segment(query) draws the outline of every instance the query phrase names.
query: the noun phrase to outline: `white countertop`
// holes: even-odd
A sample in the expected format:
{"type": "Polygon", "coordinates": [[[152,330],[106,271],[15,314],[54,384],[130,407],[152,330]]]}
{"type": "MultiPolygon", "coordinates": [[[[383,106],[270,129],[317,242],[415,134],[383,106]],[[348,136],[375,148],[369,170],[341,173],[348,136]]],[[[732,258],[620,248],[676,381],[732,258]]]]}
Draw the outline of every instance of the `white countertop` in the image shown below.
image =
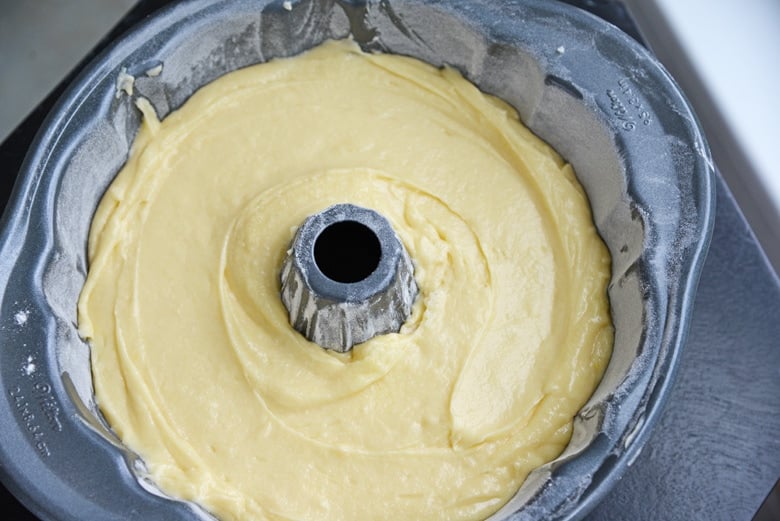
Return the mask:
{"type": "Polygon", "coordinates": [[[780,151],[780,18],[780,0],[624,0],[650,45],[684,90],[703,125],[716,162],[776,270],[780,272],[780,163],[774,158],[780,151]]]}

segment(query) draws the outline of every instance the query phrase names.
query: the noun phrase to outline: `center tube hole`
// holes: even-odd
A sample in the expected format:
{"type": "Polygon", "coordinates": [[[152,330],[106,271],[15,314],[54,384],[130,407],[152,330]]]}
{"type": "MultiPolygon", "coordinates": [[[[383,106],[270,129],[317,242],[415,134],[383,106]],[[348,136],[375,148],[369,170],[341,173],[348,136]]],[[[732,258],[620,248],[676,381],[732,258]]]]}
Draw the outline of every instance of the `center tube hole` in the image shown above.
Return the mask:
{"type": "Polygon", "coordinates": [[[381,245],[379,239],[372,229],[357,221],[341,221],[330,225],[321,232],[315,241],[314,248],[314,259],[317,266],[322,273],[331,280],[342,283],[353,283],[362,281],[371,275],[377,268],[381,259],[381,245]]]}

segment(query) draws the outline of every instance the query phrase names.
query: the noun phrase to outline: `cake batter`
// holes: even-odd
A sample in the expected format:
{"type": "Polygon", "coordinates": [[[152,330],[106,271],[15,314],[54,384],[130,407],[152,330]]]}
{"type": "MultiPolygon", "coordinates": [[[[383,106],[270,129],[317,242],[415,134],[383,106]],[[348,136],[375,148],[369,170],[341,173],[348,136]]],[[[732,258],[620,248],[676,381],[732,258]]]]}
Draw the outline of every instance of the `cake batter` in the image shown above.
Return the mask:
{"type": "Polygon", "coordinates": [[[233,72],[200,89],[178,110],[159,123],[150,105],[141,100],[145,118],[127,163],[103,197],[94,218],[89,241],[90,271],[79,302],[79,331],[91,344],[96,397],[102,412],[123,442],[143,458],[154,481],[170,496],[197,502],[223,520],[274,520],[485,519],[517,492],[530,470],[556,457],[570,440],[572,419],[594,390],[609,360],[613,338],[606,290],[611,258],[592,224],[588,201],[570,166],[519,122],[515,109],[481,92],[450,68],[438,69],[407,57],[365,54],[350,42],[329,42],[306,53],[233,72]],[[291,327],[279,295],[279,269],[297,226],[308,216],[340,202],[375,209],[389,220],[412,258],[420,292],[411,315],[399,333],[377,336],[343,355],[312,344],[291,327]]]}

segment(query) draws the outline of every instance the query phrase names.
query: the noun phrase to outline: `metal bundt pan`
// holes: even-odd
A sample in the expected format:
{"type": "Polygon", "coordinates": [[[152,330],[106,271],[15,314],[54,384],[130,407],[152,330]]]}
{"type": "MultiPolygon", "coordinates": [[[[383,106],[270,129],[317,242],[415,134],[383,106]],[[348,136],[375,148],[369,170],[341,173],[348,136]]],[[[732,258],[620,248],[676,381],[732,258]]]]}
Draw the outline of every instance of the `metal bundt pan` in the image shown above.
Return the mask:
{"type": "Polygon", "coordinates": [[[116,95],[121,70],[136,77],[134,94],[148,97],[161,117],[180,106],[197,88],[234,69],[303,51],[326,39],[352,36],[367,49],[414,56],[433,64],[455,66],[485,91],[498,95],[516,107],[525,123],[572,163],[590,199],[595,222],[614,259],[609,290],[616,333],[614,354],[600,387],[576,418],[572,441],[562,456],[532,473],[515,498],[491,519],[578,519],[594,506],[637,456],[667,396],[689,322],[694,293],[710,237],[714,211],[711,158],[696,119],[672,79],[646,50],[609,24],[572,7],[547,0],[380,0],[376,1],[294,0],[289,11],[281,0],[196,0],[172,6],[144,22],[96,59],[63,96],[44,124],[27,156],[2,224],[0,239],[0,383],[0,479],[31,510],[44,520],[189,520],[210,517],[197,507],[162,497],[144,475],[142,464],[118,442],[98,416],[92,390],[88,348],[76,331],[76,302],[86,274],[86,241],[91,218],[100,197],[125,160],[141,119],[130,95],[116,95]],[[161,75],[147,78],[143,72],[163,63],[161,75]]]}

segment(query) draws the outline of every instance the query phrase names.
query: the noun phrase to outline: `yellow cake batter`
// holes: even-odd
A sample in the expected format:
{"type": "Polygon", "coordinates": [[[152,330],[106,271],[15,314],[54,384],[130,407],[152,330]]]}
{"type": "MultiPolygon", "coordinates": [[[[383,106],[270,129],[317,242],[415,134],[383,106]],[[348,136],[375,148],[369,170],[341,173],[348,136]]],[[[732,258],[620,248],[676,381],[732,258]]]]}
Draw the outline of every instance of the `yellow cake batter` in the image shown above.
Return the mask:
{"type": "Polygon", "coordinates": [[[610,258],[591,221],[588,202],[569,165],[520,123],[513,108],[482,93],[451,69],[439,70],[407,57],[363,54],[353,43],[331,42],[303,55],[233,72],[201,89],[180,109],[159,123],[149,105],[141,103],[146,118],[126,165],[109,188],[94,217],[89,243],[90,272],[79,302],[80,331],[91,343],[96,396],[101,409],[121,440],[141,455],[158,485],[171,496],[196,501],[223,520],[467,520],[487,518],[514,494],[531,470],[557,456],[569,441],[573,417],[597,386],[610,355],[613,336],[606,293],[610,258]],[[412,315],[400,332],[376,337],[344,355],[321,349],[292,329],[279,296],[279,270],[296,228],[307,217],[339,202],[374,209],[390,221],[413,260],[419,293],[412,315]]]}

